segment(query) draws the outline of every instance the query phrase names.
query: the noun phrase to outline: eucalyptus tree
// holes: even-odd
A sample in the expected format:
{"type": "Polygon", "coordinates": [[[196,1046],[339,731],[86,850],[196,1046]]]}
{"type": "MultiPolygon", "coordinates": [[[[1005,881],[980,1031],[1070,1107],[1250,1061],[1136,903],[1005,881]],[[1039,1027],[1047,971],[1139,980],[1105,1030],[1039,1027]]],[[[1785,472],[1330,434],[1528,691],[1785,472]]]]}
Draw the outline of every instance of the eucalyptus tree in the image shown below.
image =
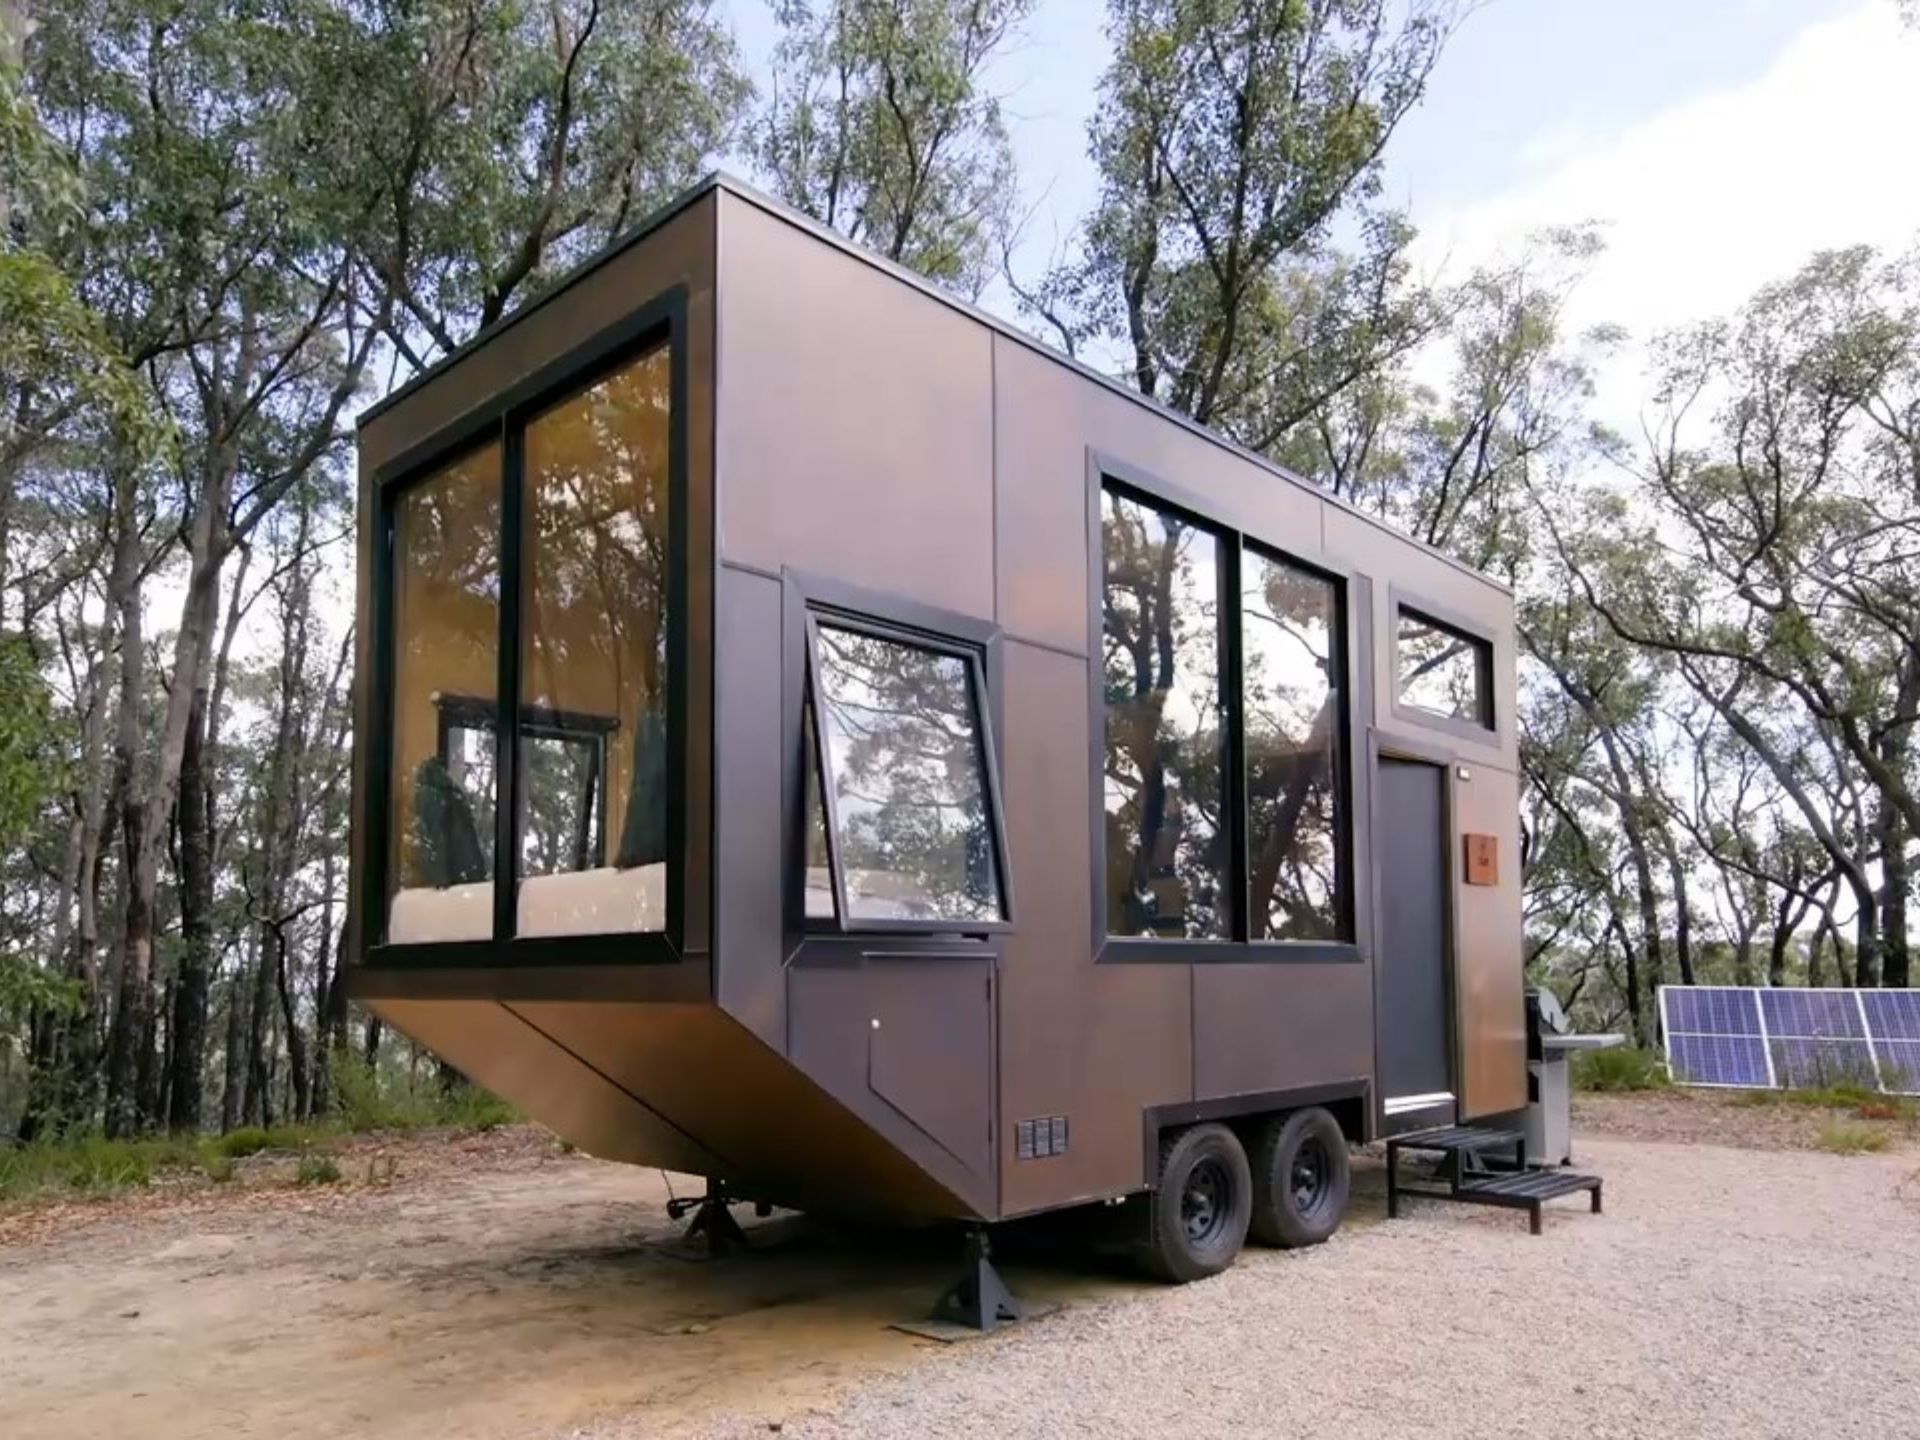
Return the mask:
{"type": "Polygon", "coordinates": [[[983,288],[1009,234],[1014,167],[999,98],[992,88],[992,66],[1031,8],[1032,0],[780,0],[776,12],[783,32],[774,54],[769,92],[753,126],[749,154],[777,193],[810,216],[896,261],[971,298],[983,288]]]}
{"type": "Polygon", "coordinates": [[[1408,227],[1368,208],[1378,195],[1381,151],[1418,99],[1455,22],[1456,8],[1441,0],[1110,0],[1109,33],[1115,49],[1089,139],[1103,187],[1075,265],[1051,281],[1045,309],[1076,346],[1113,345],[1136,388],[1257,448],[1265,449],[1331,398],[1422,338],[1428,316],[1406,285],[1408,227]]]}
{"type": "Polygon", "coordinates": [[[1583,515],[1544,513],[1592,604],[1622,639],[1671,656],[1681,677],[1758,758],[1828,858],[1851,899],[1857,983],[1909,984],[1910,848],[1920,826],[1913,739],[1920,703],[1920,295],[1912,260],[1886,260],[1863,248],[1817,256],[1789,281],[1766,287],[1729,323],[1708,325],[1669,339],[1662,352],[1658,411],[1632,498],[1598,496],[1583,515]]]}

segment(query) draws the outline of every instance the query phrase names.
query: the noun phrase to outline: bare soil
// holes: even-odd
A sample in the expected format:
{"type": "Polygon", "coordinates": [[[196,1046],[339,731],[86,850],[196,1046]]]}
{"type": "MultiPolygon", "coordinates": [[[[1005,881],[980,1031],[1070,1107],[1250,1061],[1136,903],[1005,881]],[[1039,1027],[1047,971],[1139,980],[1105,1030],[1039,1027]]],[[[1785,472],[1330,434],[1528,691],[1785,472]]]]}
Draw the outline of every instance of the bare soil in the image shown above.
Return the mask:
{"type": "Polygon", "coordinates": [[[1574,1097],[1574,1128],[1577,1135],[1766,1150],[1820,1150],[1823,1128],[1840,1120],[1886,1135],[1889,1149],[1898,1149],[1920,1144],[1920,1128],[1911,1114],[1897,1119],[1861,1119],[1851,1107],[1829,1108],[1785,1101],[1768,1092],[1737,1092],[1677,1088],[1659,1091],[1579,1094],[1574,1097]]]}
{"type": "Polygon", "coordinates": [[[757,1253],[710,1263],[687,1259],[664,1203],[698,1182],[569,1155],[534,1128],[358,1141],[341,1155],[342,1184],[296,1189],[281,1158],[247,1161],[238,1186],[167,1185],[119,1199],[0,1214],[0,1434],[8,1438],[236,1436],[491,1440],[794,1433],[821,1436],[1171,1433],[1176,1401],[1210,1433],[1256,1432],[1282,1398],[1304,1434],[1323,1422],[1352,1435],[1535,1433],[1542,1402],[1568,1432],[1751,1436],[1766,1406],[1832,1388],[1854,1357],[1881,1376],[1874,1434],[1919,1434],[1920,1172],[1911,1144],[1871,1157],[1793,1154],[1826,1113],[1661,1093],[1581,1098],[1579,1158],[1608,1176],[1606,1216],[1557,1212],[1536,1241],[1520,1216],[1419,1202],[1388,1226],[1377,1157],[1358,1156],[1350,1221],[1326,1249],[1286,1256],[1254,1251],[1221,1280],[1170,1291],[1043,1234],[1010,1244],[1007,1274],[1024,1299],[1065,1309],[985,1342],[948,1349],[887,1328],[922,1314],[952,1270],[951,1235],[834,1228],[783,1215],[748,1225],[757,1253]],[[1701,1341],[1733,1324],[1735,1351],[1701,1341]],[[1428,1393],[1472,1397],[1427,1413],[1428,1393]],[[1722,1408],[1689,1416],[1698,1393],[1722,1408]],[[1497,1417],[1534,1417],[1510,1433],[1497,1417]]]}
{"type": "MultiPolygon", "coordinates": [[[[293,1162],[256,1157],[237,1186],[173,1185],[107,1200],[33,1207],[0,1217],[0,1428],[7,1440],[226,1436],[516,1440],[567,1433],[605,1414],[644,1414],[649,1434],[673,1434],[721,1411],[806,1409],[858,1374],[910,1360],[931,1344],[886,1328],[926,1312],[958,1254],[948,1235],[839,1230],[789,1216],[742,1220],[761,1253],[709,1263],[689,1255],[664,1207],[670,1193],[698,1194],[700,1181],[564,1154],[542,1131],[516,1126],[487,1135],[394,1137],[348,1148],[339,1185],[294,1188],[280,1172],[293,1162]]],[[[1063,1271],[1022,1272],[1029,1292],[1058,1300],[1143,1284],[1063,1271]]]]}

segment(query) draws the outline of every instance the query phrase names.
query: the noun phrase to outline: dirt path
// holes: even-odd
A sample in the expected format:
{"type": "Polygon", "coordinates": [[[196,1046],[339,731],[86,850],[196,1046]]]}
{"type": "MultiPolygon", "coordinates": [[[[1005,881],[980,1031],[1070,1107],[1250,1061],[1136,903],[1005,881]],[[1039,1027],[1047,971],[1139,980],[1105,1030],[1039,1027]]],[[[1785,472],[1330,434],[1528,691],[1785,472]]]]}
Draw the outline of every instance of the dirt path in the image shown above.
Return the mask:
{"type": "MultiPolygon", "coordinates": [[[[758,1232],[767,1253],[711,1265],[681,1258],[661,1174],[555,1154],[515,1156],[504,1170],[492,1146],[476,1143],[470,1174],[440,1164],[413,1182],[168,1205],[145,1199],[68,1215],[55,1235],[0,1244],[0,1433],[12,1440],[237,1436],[504,1439],[558,1434],[608,1414],[643,1414],[649,1434],[667,1434],[726,1410],[804,1411],[851,1377],[912,1360],[927,1344],[884,1328],[925,1310],[953,1259],[947,1246],[922,1237],[836,1231],[776,1217],[758,1232]]],[[[1062,1274],[1036,1281],[1047,1295],[1131,1286],[1062,1274]]],[[[674,1178],[683,1195],[697,1182],[674,1178]]]]}
{"type": "MultiPolygon", "coordinates": [[[[1036,1431],[1147,1435],[1159,1401],[1197,1385],[1247,1426],[1273,1397],[1236,1390],[1231,1365],[1202,1363],[1222,1303],[1233,1297],[1260,1373],[1288,1374],[1287,1327],[1333,1324],[1359,1369],[1321,1394],[1300,1375],[1288,1381],[1330,1420],[1351,1413],[1358,1375],[1401,1374],[1412,1317],[1437,1348],[1412,1367],[1473,1381],[1476,1416],[1528,1414],[1530,1388],[1568,1363],[1563,1347],[1607,1336],[1610,1371],[1582,1383],[1622,1385],[1640,1360],[1714,1362],[1716,1333],[1758,1339],[1786,1389],[1756,1373],[1757,1394],[1788,1396],[1798,1354],[1826,1368],[1909,1344],[1920,1315],[1920,1176],[1912,1150],[1854,1158],[1604,1139],[1585,1155],[1609,1176],[1608,1217],[1565,1216],[1534,1242],[1518,1217],[1427,1205],[1387,1227],[1378,1159],[1357,1161],[1354,1206],[1338,1243],[1304,1257],[1253,1253],[1230,1276],[1204,1286],[1162,1291],[1113,1264],[1032,1244],[1006,1268],[1025,1299],[1070,1302],[1065,1312],[984,1344],[947,1350],[885,1328],[923,1312],[954,1261],[949,1237],[834,1230],[785,1217],[754,1228],[761,1253],[709,1265],[681,1258],[662,1175],[561,1154],[534,1131],[397,1143],[396,1183],[148,1195],[0,1224],[0,1434],[9,1439],[367,1436],[367,1440],[535,1440],[765,1433],[769,1420],[808,1436],[995,1434],[994,1421],[1024,1415],[1036,1431]],[[1463,1359],[1444,1339],[1450,1325],[1486,1340],[1463,1359]],[[1634,1327],[1661,1315],[1659,1345],[1634,1327]]],[[[1647,1381],[1668,1404],[1692,1382],[1663,1370],[1647,1381]]],[[[1656,1433],[1658,1412],[1635,1403],[1612,1415],[1656,1433]]],[[[1739,1375],[1709,1376],[1715,1393],[1744,1399],[1739,1375]]],[[[1455,1433],[1422,1412],[1423,1434],[1455,1433]]]]}

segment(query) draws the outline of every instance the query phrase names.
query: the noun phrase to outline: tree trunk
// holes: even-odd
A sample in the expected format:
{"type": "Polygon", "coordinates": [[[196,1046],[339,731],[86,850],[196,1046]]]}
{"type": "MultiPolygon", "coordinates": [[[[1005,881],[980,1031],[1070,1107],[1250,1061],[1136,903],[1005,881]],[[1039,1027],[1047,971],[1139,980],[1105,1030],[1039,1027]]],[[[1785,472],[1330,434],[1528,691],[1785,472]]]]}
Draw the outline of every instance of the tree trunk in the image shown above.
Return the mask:
{"type": "Polygon", "coordinates": [[[1908,906],[1912,882],[1910,859],[1907,853],[1908,831],[1900,810],[1882,803],[1878,812],[1877,837],[1881,853],[1882,885],[1879,900],[1882,955],[1882,983],[1889,988],[1908,988],[1911,983],[1908,917],[1908,906]]]}
{"type": "MultiPolygon", "coordinates": [[[[249,1032],[247,997],[247,979],[253,971],[244,959],[240,969],[227,986],[228,1009],[224,1063],[224,1081],[221,1124],[223,1134],[230,1132],[241,1124],[245,1113],[246,1065],[246,1038],[249,1032]]],[[[249,931],[248,950],[252,950],[257,941],[249,931]]]]}
{"type": "Polygon", "coordinates": [[[106,1072],[105,1129],[110,1137],[131,1134],[137,1121],[136,1086],[139,1048],[151,1019],[152,906],[156,860],[145,822],[146,806],[141,770],[144,637],[140,582],[142,558],[136,511],[136,476],[130,465],[116,479],[114,509],[115,544],[108,590],[119,615],[121,674],[114,752],[123,849],[121,871],[125,910],[117,986],[109,1034],[106,1072]]]}
{"type": "Polygon", "coordinates": [[[176,1133],[196,1133],[202,1125],[202,1078],[204,1073],[209,982],[213,950],[214,857],[211,783],[206,771],[207,692],[204,687],[197,691],[190,716],[182,765],[179,807],[182,948],[174,994],[172,1051],[169,1068],[168,1126],[176,1133]]]}

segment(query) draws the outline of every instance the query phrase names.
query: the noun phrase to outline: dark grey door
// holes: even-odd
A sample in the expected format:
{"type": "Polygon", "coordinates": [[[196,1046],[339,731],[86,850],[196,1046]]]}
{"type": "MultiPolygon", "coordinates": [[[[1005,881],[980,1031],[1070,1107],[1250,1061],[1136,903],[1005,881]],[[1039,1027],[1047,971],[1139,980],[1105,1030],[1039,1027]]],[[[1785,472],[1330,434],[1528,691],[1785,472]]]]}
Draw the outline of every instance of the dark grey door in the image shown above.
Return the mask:
{"type": "Polygon", "coordinates": [[[1453,1091],[1450,1058],[1448,959],[1450,947],[1443,787],[1445,776],[1440,766],[1382,757],[1377,792],[1380,869],[1379,883],[1383,909],[1379,970],[1380,1043],[1379,1082],[1390,1114],[1396,1101],[1442,1097],[1453,1091]]]}

